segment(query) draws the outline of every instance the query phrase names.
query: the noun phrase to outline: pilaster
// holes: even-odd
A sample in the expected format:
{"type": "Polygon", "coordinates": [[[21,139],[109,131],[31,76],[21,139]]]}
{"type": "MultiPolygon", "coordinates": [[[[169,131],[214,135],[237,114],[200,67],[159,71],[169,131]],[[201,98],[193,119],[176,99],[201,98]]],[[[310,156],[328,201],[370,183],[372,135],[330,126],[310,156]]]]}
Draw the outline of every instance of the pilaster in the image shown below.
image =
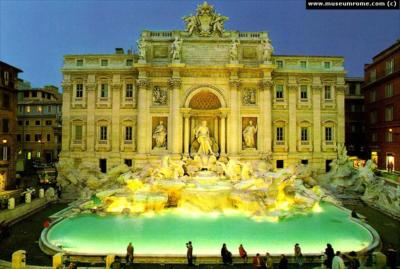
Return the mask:
{"type": "Polygon", "coordinates": [[[294,153],[296,152],[297,134],[296,130],[297,120],[297,113],[296,108],[297,100],[296,95],[297,97],[298,86],[296,85],[289,85],[288,87],[289,99],[289,120],[288,118],[289,124],[288,133],[284,136],[287,136],[289,140],[289,153],[294,153]]]}
{"type": "Polygon", "coordinates": [[[149,113],[147,103],[147,90],[149,82],[147,78],[141,78],[137,80],[138,94],[137,117],[137,150],[138,154],[146,154],[147,138],[146,140],[147,133],[147,129],[146,127],[149,123],[147,119],[148,113],[149,113]]]}
{"type": "Polygon", "coordinates": [[[63,117],[62,126],[63,130],[62,135],[62,152],[69,152],[70,150],[71,135],[70,124],[71,126],[70,120],[71,100],[72,88],[72,84],[70,83],[64,83],[62,84],[63,90],[63,100],[62,113],[63,117]]]}
{"type": "Polygon", "coordinates": [[[272,151],[272,94],[271,92],[273,87],[273,83],[271,79],[265,79],[260,82],[261,96],[261,101],[260,105],[262,118],[261,126],[262,127],[258,129],[262,131],[259,135],[260,138],[264,138],[261,140],[260,151],[263,153],[267,153],[272,151]]]}
{"type": "Polygon", "coordinates": [[[239,123],[240,117],[238,91],[238,89],[240,85],[240,81],[236,76],[232,77],[229,82],[230,86],[230,102],[231,100],[230,122],[229,120],[230,126],[229,137],[230,147],[228,148],[229,154],[233,155],[237,155],[238,154],[239,146],[239,140],[241,133],[239,129],[239,123]]]}
{"type": "Polygon", "coordinates": [[[95,109],[97,84],[93,82],[94,83],[88,83],[86,86],[88,102],[87,103],[87,118],[86,135],[87,151],[90,152],[94,152],[95,146],[96,129],[95,122],[95,109]]]}
{"type": "Polygon", "coordinates": [[[345,85],[338,85],[336,86],[337,114],[337,143],[340,144],[344,144],[345,140],[345,85]]]}
{"type": "Polygon", "coordinates": [[[114,153],[118,153],[119,151],[119,146],[121,139],[123,142],[124,138],[120,133],[121,132],[120,123],[120,98],[122,86],[120,83],[115,83],[117,84],[112,84],[111,88],[112,92],[112,125],[110,135],[111,133],[111,140],[112,152],[114,153]]]}
{"type": "Polygon", "coordinates": [[[180,99],[181,83],[181,79],[178,77],[174,77],[169,80],[169,83],[172,89],[172,94],[170,110],[170,119],[172,122],[172,132],[170,132],[172,135],[172,144],[171,142],[172,148],[169,150],[174,154],[180,154],[182,151],[182,117],[180,111],[180,99]]]}

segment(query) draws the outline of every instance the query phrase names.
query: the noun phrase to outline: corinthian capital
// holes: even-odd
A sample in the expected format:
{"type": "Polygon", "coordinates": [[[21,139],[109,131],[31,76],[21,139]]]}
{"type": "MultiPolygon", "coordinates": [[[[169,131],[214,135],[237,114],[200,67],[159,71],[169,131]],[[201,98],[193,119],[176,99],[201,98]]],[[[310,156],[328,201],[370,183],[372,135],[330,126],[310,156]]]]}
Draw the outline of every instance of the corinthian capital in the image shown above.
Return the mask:
{"type": "Polygon", "coordinates": [[[168,83],[170,87],[175,88],[179,88],[181,86],[182,82],[183,81],[179,78],[173,78],[169,79],[168,83]]]}
{"type": "Polygon", "coordinates": [[[62,86],[64,92],[68,92],[71,91],[73,86],[72,83],[68,82],[64,82],[63,81],[62,86]]]}
{"type": "Polygon", "coordinates": [[[230,87],[234,87],[239,88],[241,84],[241,81],[238,79],[230,79],[229,81],[230,87]]]}
{"type": "Polygon", "coordinates": [[[139,88],[145,88],[147,87],[149,83],[148,79],[140,78],[142,79],[137,79],[136,83],[137,82],[138,89],[139,88]]]}
{"type": "Polygon", "coordinates": [[[270,89],[272,88],[274,84],[272,80],[268,79],[264,79],[260,81],[260,88],[263,89],[270,89]]]}
{"type": "Polygon", "coordinates": [[[336,85],[335,88],[337,93],[340,94],[344,94],[345,92],[345,87],[346,89],[345,85],[336,85]]]}

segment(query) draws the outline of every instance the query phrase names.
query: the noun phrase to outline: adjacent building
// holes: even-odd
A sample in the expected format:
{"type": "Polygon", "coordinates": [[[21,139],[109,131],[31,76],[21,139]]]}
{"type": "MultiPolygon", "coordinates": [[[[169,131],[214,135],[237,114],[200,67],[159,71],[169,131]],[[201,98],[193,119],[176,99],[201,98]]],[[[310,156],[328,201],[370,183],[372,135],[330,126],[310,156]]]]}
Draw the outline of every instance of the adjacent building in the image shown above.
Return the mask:
{"type": "Polygon", "coordinates": [[[363,88],[365,96],[365,106],[368,131],[366,135],[371,153],[371,158],[377,163],[379,168],[384,169],[392,168],[395,170],[400,170],[400,41],[398,41],[375,56],[372,63],[365,65],[365,84],[363,88]]]}
{"type": "Polygon", "coordinates": [[[138,53],[125,52],[118,48],[114,54],[65,55],[63,69],[63,131],[61,160],[69,161],[77,166],[82,162],[97,163],[103,172],[111,167],[124,163],[139,166],[149,162],[159,162],[161,156],[168,154],[175,158],[190,156],[206,151],[223,159],[232,158],[244,160],[269,159],[277,169],[300,163],[311,165],[315,170],[324,171],[332,159],[336,159],[338,146],[344,144],[345,136],[345,81],[344,58],[335,56],[315,56],[275,55],[267,32],[244,32],[224,30],[224,23],[228,18],[217,13],[212,6],[205,3],[198,6],[196,15],[185,17],[186,30],[162,31],[143,31],[138,42],[138,53]],[[202,134],[208,139],[199,138],[202,134]]]}
{"type": "Polygon", "coordinates": [[[58,156],[61,150],[61,117],[62,95],[58,92],[58,88],[53,86],[46,86],[42,88],[31,88],[25,83],[25,87],[18,90],[17,132],[16,140],[18,144],[19,158],[21,160],[35,161],[41,163],[52,163],[58,160],[58,156]]]}
{"type": "Polygon", "coordinates": [[[17,154],[16,145],[16,119],[17,95],[18,73],[22,72],[21,70],[4,62],[0,61],[0,191],[15,188],[16,164],[16,158],[17,154]]]}
{"type": "Polygon", "coordinates": [[[364,95],[363,91],[362,86],[364,79],[361,77],[345,77],[346,84],[345,101],[345,143],[349,156],[355,157],[365,160],[369,158],[367,149],[366,144],[367,143],[365,134],[366,130],[365,123],[365,116],[364,95]]]}

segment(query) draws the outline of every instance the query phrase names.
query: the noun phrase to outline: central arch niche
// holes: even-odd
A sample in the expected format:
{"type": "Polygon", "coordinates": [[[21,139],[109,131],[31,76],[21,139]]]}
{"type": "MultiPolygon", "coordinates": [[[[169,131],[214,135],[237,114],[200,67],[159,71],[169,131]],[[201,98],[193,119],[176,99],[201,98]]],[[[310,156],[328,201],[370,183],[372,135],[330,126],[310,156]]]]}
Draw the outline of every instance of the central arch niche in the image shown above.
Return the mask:
{"type": "Polygon", "coordinates": [[[215,94],[211,92],[206,90],[202,90],[194,95],[191,99],[189,103],[189,107],[192,109],[199,110],[208,110],[221,108],[221,103],[219,99],[215,94]]]}

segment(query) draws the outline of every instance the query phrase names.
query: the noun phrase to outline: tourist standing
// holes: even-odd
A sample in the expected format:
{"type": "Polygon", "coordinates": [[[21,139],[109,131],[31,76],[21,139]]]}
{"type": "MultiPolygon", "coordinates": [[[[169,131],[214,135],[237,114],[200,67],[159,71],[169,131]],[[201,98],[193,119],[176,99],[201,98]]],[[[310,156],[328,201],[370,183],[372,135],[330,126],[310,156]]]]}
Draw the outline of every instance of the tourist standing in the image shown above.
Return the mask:
{"type": "Polygon", "coordinates": [[[134,258],[134,248],[131,242],[130,242],[127,247],[127,249],[126,260],[127,264],[131,264],[133,262],[134,258]]]}
{"type": "Polygon", "coordinates": [[[345,256],[348,258],[349,262],[349,269],[358,269],[360,267],[360,263],[358,257],[357,258],[357,253],[354,251],[350,251],[348,255],[345,256]]]}
{"type": "Polygon", "coordinates": [[[294,251],[295,261],[298,265],[298,267],[301,267],[303,263],[303,256],[301,250],[301,249],[298,243],[296,243],[294,247],[294,251]]]}
{"type": "Polygon", "coordinates": [[[396,262],[397,251],[393,246],[391,243],[388,245],[387,254],[387,263],[390,269],[396,269],[397,261],[396,262]]]}
{"type": "Polygon", "coordinates": [[[288,261],[285,255],[283,254],[282,253],[281,258],[279,264],[279,269],[288,269],[288,261]]]}
{"type": "Polygon", "coordinates": [[[255,257],[253,259],[253,269],[261,269],[262,267],[262,259],[259,253],[257,253],[255,257]]]}
{"type": "Polygon", "coordinates": [[[232,255],[231,253],[227,248],[225,243],[223,243],[223,245],[221,249],[221,254],[222,260],[224,264],[232,264],[232,255]]]}
{"type": "Polygon", "coordinates": [[[265,267],[268,269],[273,269],[273,260],[271,256],[270,257],[270,253],[267,252],[264,259],[265,267]]]}
{"type": "Polygon", "coordinates": [[[242,258],[244,263],[247,263],[248,259],[247,253],[242,244],[240,244],[239,249],[239,254],[241,258],[242,258]]]}
{"type": "Polygon", "coordinates": [[[324,263],[327,268],[331,269],[332,267],[332,262],[334,255],[334,250],[331,245],[331,243],[330,245],[328,242],[327,247],[325,250],[325,254],[327,257],[324,263]]]}
{"type": "Polygon", "coordinates": [[[332,269],[346,269],[344,262],[341,256],[342,256],[340,252],[341,251],[337,251],[335,256],[333,257],[332,262],[332,269]]]}
{"type": "Polygon", "coordinates": [[[193,266],[193,249],[192,242],[190,241],[186,244],[187,250],[187,256],[188,266],[193,266]]]}

